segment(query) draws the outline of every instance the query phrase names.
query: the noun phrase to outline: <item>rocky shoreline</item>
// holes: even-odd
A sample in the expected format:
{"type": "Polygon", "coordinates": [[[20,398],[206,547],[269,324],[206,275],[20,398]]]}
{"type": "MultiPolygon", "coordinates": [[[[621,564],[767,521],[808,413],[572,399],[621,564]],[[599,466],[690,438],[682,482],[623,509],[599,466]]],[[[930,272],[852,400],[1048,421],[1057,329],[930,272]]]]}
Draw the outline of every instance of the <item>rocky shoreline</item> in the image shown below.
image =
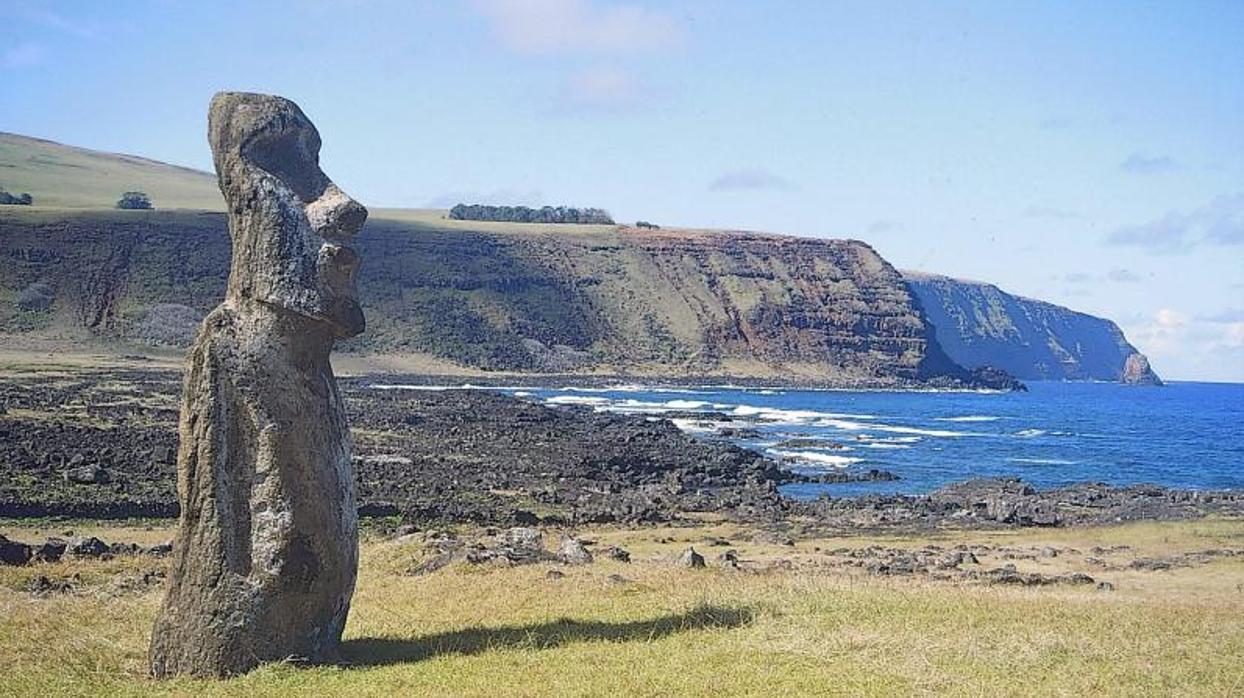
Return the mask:
{"type": "MultiPolygon", "coordinates": [[[[372,517],[394,517],[413,524],[574,525],[597,523],[642,524],[699,520],[705,515],[783,528],[853,531],[1096,525],[1140,519],[1183,519],[1211,514],[1244,515],[1244,492],[1193,492],[1146,486],[1118,487],[1089,483],[1042,491],[1015,480],[970,480],[921,496],[872,496],[798,501],[780,495],[779,486],[791,482],[883,480],[893,476],[883,471],[812,477],[791,472],[761,454],[717,440],[700,439],[681,432],[670,420],[544,405],[484,390],[385,390],[374,384],[397,382],[386,376],[342,379],[341,388],[354,432],[360,514],[372,517]]],[[[177,371],[113,368],[30,372],[0,376],[0,518],[59,517],[111,519],[176,516],[176,408],[181,379],[177,371]]]]}

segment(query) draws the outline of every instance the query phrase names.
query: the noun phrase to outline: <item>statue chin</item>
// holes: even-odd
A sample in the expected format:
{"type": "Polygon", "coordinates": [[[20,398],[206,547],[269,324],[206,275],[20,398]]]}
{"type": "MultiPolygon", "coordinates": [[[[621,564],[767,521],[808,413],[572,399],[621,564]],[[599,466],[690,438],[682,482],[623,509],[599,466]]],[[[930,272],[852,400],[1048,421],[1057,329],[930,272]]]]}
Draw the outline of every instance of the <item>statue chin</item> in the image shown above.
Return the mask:
{"type": "Polygon", "coordinates": [[[330,325],[334,338],[343,339],[357,336],[365,331],[365,318],[359,302],[352,298],[339,298],[333,300],[325,317],[321,318],[330,325]]]}

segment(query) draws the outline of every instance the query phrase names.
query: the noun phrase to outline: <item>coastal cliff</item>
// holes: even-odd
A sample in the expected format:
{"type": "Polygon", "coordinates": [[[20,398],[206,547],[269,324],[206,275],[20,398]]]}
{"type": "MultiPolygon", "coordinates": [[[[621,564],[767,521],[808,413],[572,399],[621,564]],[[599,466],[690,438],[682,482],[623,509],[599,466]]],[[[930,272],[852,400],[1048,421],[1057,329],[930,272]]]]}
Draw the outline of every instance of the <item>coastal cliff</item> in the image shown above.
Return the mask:
{"type": "Polygon", "coordinates": [[[935,328],[937,340],[953,360],[967,367],[994,366],[1024,380],[1101,380],[1140,384],[1160,384],[1160,380],[1150,367],[1147,359],[1131,344],[1114,322],[1046,302],[1010,294],[991,284],[915,272],[904,271],[907,285],[918,299],[925,315],[935,328]]]}
{"type": "MultiPolygon", "coordinates": [[[[866,243],[737,232],[579,224],[457,220],[445,210],[377,210],[357,242],[366,262],[359,277],[369,332],[345,348],[356,354],[410,357],[403,370],[623,374],[675,377],[718,376],[851,387],[1016,386],[999,368],[1019,377],[1157,381],[1139,357],[1125,376],[1124,364],[1135,351],[1112,322],[1004,293],[993,286],[899,273],[866,243]]],[[[176,347],[188,346],[202,317],[222,295],[229,259],[228,233],[214,175],[132,156],[101,152],[0,132],[0,161],[8,188],[33,193],[34,206],[0,206],[0,336],[64,349],[82,341],[176,347]],[[112,210],[117,192],[135,186],[150,195],[156,211],[112,210]]]]}
{"type": "MultiPolygon", "coordinates": [[[[1011,386],[1006,377],[972,375],[942,353],[899,272],[863,242],[700,230],[657,230],[601,225],[535,225],[449,220],[442,211],[377,211],[357,241],[365,263],[359,283],[370,326],[366,336],[346,345],[353,352],[428,356],[458,366],[490,371],[744,377],[800,381],[839,386],[1011,386]]],[[[203,313],[221,296],[228,264],[228,236],[223,215],[210,212],[166,211],[34,211],[0,213],[5,253],[0,259],[2,302],[39,285],[47,310],[23,312],[10,300],[0,312],[0,333],[119,340],[142,344],[185,346],[203,313]]]]}

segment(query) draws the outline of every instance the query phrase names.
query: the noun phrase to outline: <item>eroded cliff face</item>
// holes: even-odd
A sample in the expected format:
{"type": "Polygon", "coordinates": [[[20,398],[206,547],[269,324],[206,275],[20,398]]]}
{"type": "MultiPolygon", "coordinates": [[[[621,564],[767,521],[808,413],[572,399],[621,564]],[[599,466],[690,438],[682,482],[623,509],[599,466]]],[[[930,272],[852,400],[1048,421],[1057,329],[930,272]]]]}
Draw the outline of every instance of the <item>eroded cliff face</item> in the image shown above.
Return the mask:
{"type": "Polygon", "coordinates": [[[1021,379],[1034,380],[1122,380],[1129,361],[1142,361],[1147,375],[1157,378],[1142,355],[1128,341],[1114,322],[1049,303],[1010,294],[990,284],[904,271],[908,286],[918,299],[925,315],[936,329],[937,340],[953,360],[970,368],[987,365],[1000,368],[1021,379]]]}
{"type": "Polygon", "coordinates": [[[1127,357],[1120,378],[1120,382],[1126,385],[1162,386],[1163,382],[1152,369],[1146,356],[1140,353],[1133,353],[1127,357]]]}
{"type": "Polygon", "coordinates": [[[920,380],[958,372],[958,367],[943,359],[935,347],[930,350],[931,334],[896,270],[865,243],[852,240],[820,240],[753,234],[628,229],[624,234],[644,270],[642,276],[662,281],[658,299],[661,323],[674,336],[684,329],[679,341],[706,365],[759,362],[830,376],[847,383],[859,379],[882,381],[920,380]]]}
{"type": "MultiPolygon", "coordinates": [[[[364,264],[358,282],[369,325],[366,336],[346,343],[346,350],[427,355],[481,369],[550,372],[594,371],[659,375],[720,375],[813,381],[843,386],[941,384],[971,381],[967,373],[940,351],[901,275],[869,246],[859,241],[807,239],[758,234],[584,226],[550,227],[471,223],[438,219],[394,220],[379,214],[358,241],[364,264]]],[[[4,292],[15,294],[32,282],[50,283],[58,295],[44,328],[153,343],[179,344],[178,327],[186,327],[184,342],[191,341],[194,323],[223,291],[229,256],[223,215],[157,211],[131,215],[116,212],[10,215],[0,219],[6,254],[0,258],[4,292]]],[[[31,327],[32,315],[12,312],[11,305],[0,314],[0,332],[16,332],[31,327]]]]}

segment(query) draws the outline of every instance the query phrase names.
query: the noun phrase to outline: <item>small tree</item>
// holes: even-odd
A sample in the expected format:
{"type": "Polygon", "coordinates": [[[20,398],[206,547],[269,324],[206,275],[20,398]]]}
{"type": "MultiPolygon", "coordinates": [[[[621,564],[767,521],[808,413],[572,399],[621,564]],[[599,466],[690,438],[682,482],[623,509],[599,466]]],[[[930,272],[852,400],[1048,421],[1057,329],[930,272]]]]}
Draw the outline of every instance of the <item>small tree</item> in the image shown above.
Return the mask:
{"type": "Polygon", "coordinates": [[[0,189],[0,205],[32,205],[33,199],[29,193],[13,194],[0,189]]]}
{"type": "Polygon", "coordinates": [[[123,193],[120,199],[116,204],[116,208],[121,209],[152,209],[153,206],[148,196],[145,192],[137,191],[128,191],[123,193]]]}

